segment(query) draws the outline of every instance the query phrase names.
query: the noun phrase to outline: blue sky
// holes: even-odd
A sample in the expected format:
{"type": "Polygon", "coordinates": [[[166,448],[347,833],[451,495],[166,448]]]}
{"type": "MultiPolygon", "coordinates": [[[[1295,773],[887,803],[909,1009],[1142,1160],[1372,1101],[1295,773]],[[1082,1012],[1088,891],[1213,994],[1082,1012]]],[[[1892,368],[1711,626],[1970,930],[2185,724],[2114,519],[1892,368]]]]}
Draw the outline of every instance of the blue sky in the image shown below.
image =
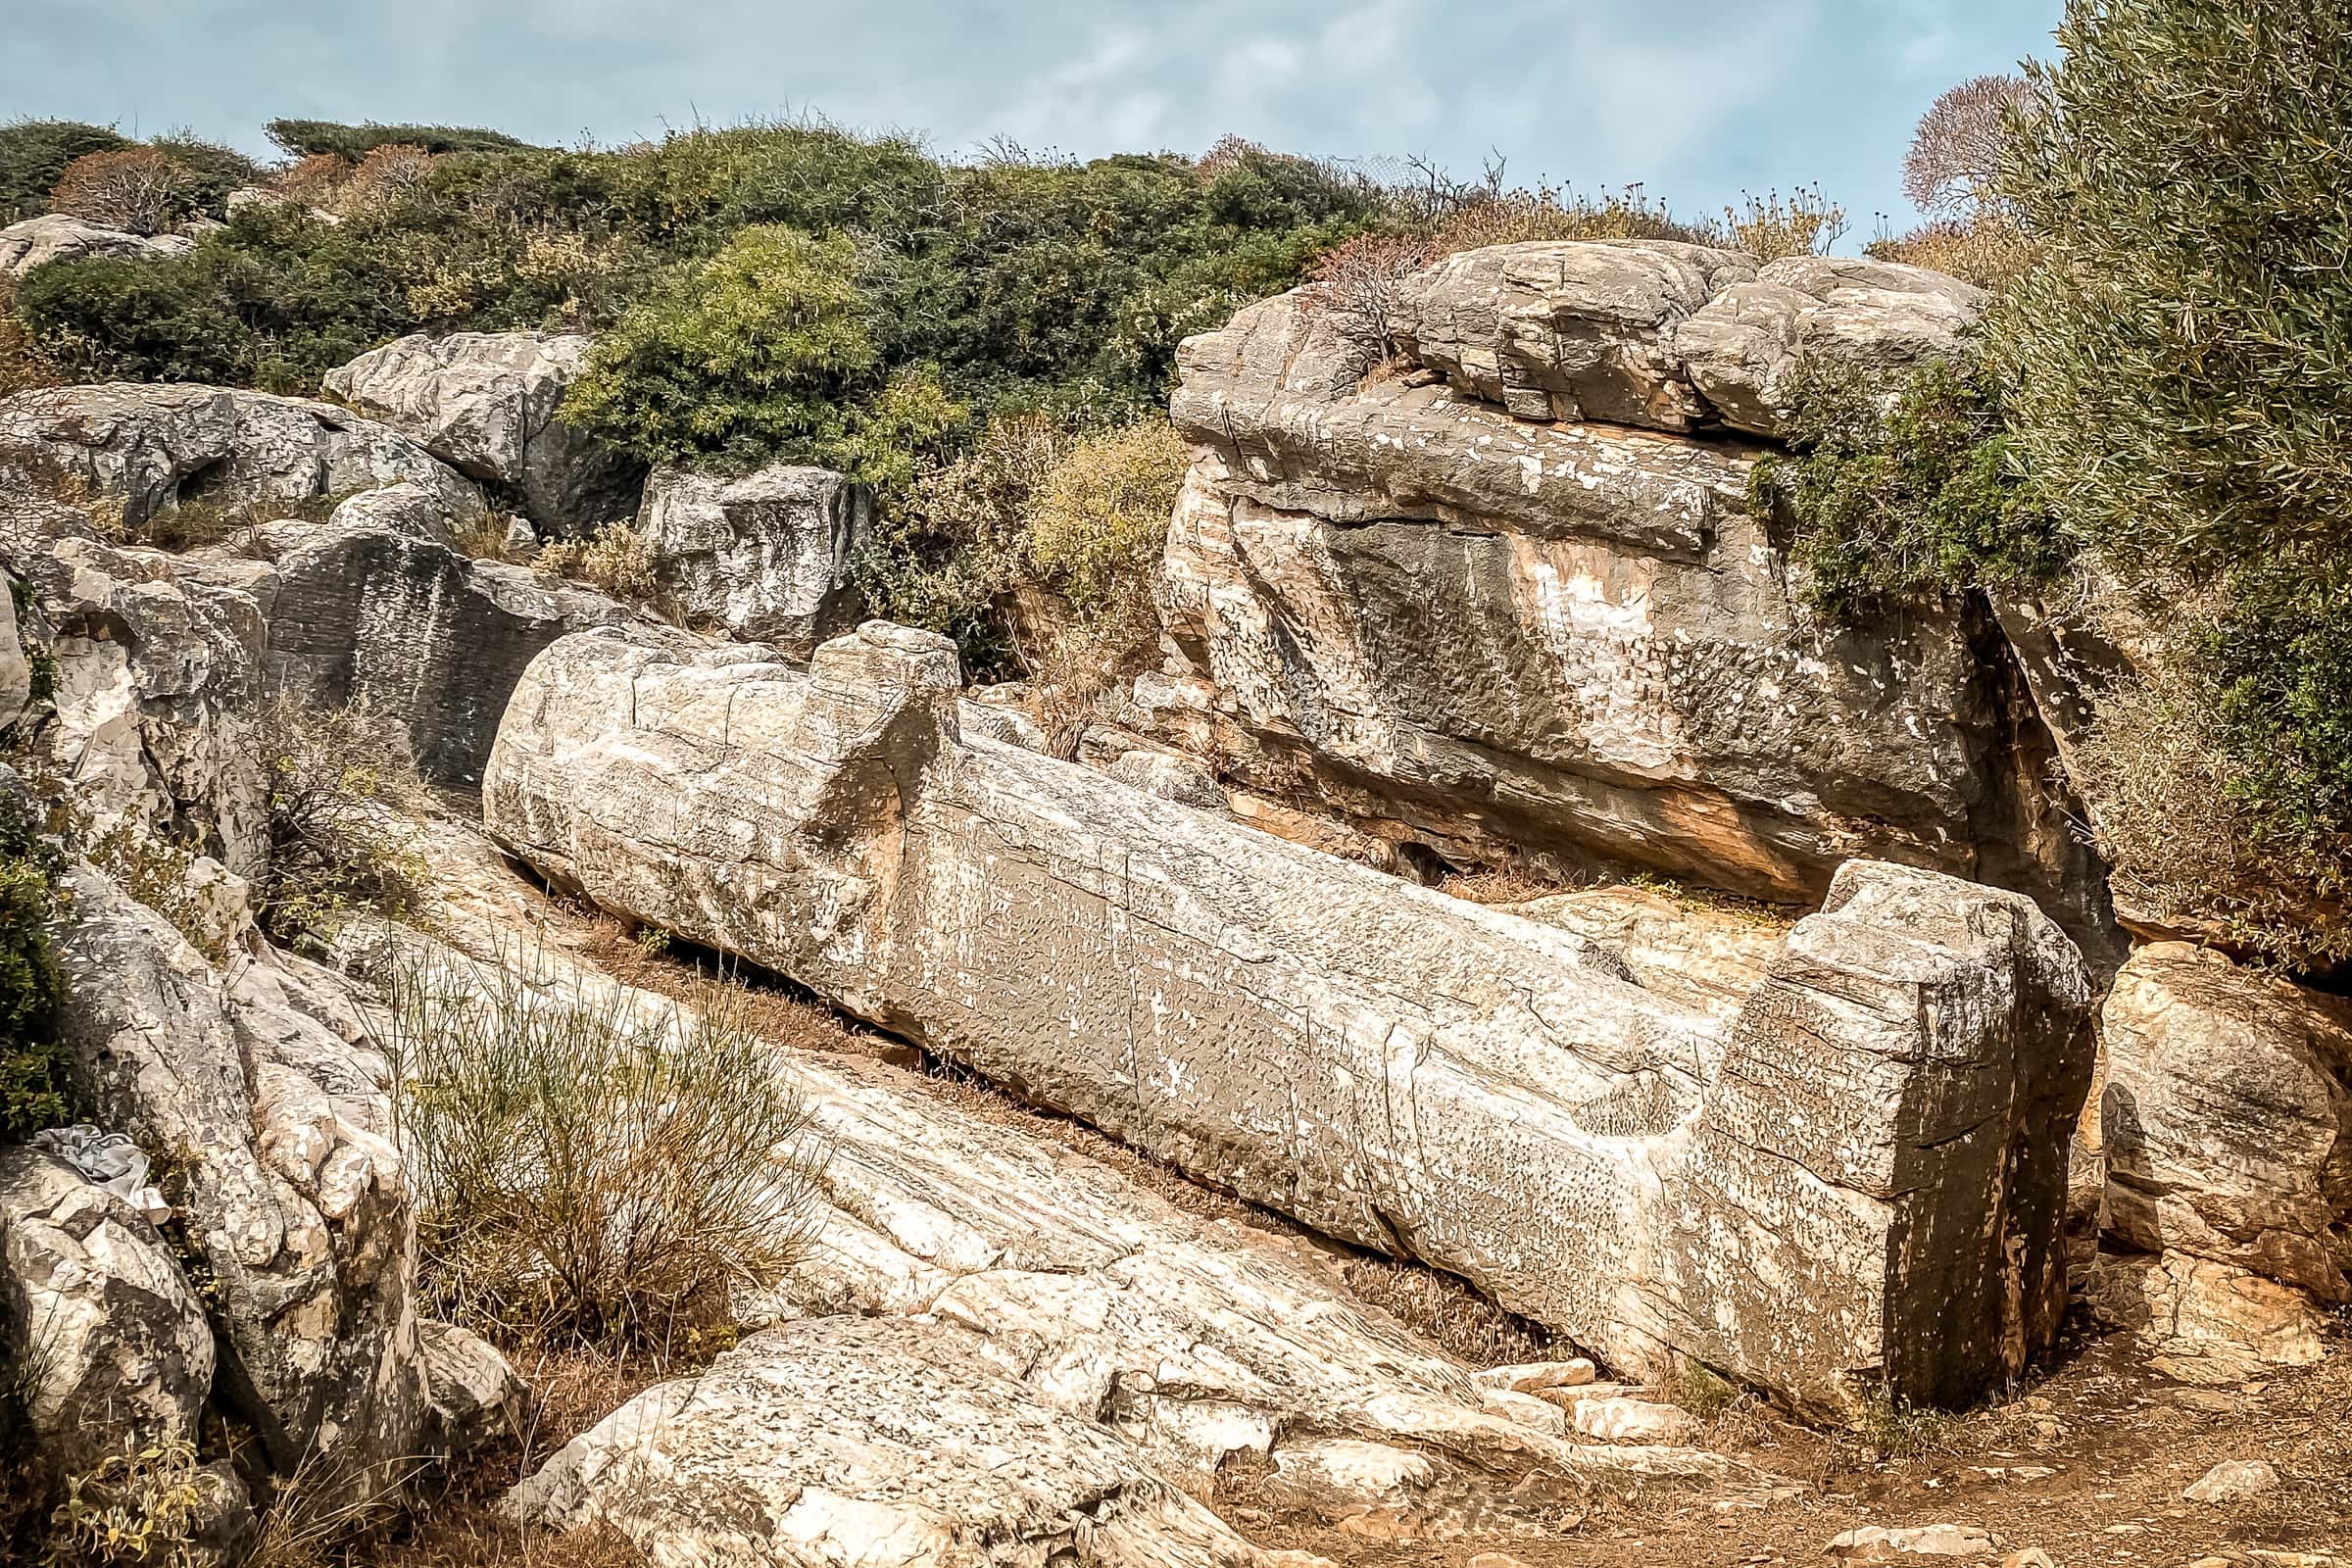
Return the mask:
{"type": "Polygon", "coordinates": [[[1471,172],[1491,147],[1508,154],[1513,177],[1550,176],[1588,189],[1639,181],[1686,215],[1714,210],[1742,191],[1818,181],[1854,216],[1853,247],[1883,211],[1906,220],[1898,169],[1912,122],[1943,86],[2048,51],[2062,0],[0,0],[0,115],[83,118],[152,132],[179,126],[264,152],[259,122],[273,116],[491,124],[534,141],[626,141],[667,125],[811,109],[850,126],[916,130],[950,154],[996,135],[1078,155],[1164,148],[1198,151],[1228,130],[1291,151],[1349,156],[1425,153],[1471,172]]]}

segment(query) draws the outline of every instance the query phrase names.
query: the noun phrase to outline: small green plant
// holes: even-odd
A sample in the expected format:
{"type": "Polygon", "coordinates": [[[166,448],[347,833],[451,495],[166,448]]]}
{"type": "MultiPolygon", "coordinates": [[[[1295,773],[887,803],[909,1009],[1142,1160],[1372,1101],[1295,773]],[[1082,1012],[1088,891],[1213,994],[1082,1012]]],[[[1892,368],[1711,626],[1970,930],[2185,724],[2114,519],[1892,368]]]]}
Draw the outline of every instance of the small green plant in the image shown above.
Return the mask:
{"type": "Polygon", "coordinates": [[[84,1474],[70,1478],[52,1520],[53,1540],[47,1560],[54,1568],[191,1568],[208,1559],[195,1541],[199,1531],[219,1510],[219,1479],[204,1472],[192,1445],[174,1438],[159,1445],[112,1455],[84,1474]]]}
{"type": "Polygon", "coordinates": [[[133,900],[162,915],[209,958],[218,963],[228,956],[220,935],[208,918],[200,891],[191,882],[190,873],[197,852],[157,832],[144,831],[127,820],[99,835],[85,838],[80,846],[83,857],[118,883],[133,900]]]}
{"type": "Polygon", "coordinates": [[[1675,1404],[1703,1421],[1712,1422],[1732,1409],[1744,1396],[1740,1387],[1695,1361],[1684,1359],[1676,1363],[1668,1396],[1675,1404]]]}
{"type": "Polygon", "coordinates": [[[645,1013],[631,993],[546,982],[508,962],[486,975],[461,959],[428,957],[396,965],[391,984],[398,1132],[417,1188],[422,1287],[455,1319],[512,1345],[647,1351],[662,1359],[701,1360],[732,1339],[734,1291],[772,1285],[804,1246],[826,1148],[811,1130],[807,1105],[777,1075],[772,1046],[752,1028],[735,987],[707,983],[689,1006],[645,1013]]]}
{"type": "Polygon", "coordinates": [[[1881,1462],[1900,1464],[1956,1450],[1963,1418],[1917,1405],[1881,1388],[1869,1396],[1845,1435],[1881,1462]]]}

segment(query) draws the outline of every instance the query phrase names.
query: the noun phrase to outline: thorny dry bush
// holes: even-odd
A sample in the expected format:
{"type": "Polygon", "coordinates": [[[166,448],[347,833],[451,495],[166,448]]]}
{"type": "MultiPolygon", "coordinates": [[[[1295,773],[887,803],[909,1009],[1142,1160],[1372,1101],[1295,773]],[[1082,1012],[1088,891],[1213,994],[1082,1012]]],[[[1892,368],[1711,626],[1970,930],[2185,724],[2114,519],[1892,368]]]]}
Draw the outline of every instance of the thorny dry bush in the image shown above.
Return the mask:
{"type": "Polygon", "coordinates": [[[390,818],[421,811],[426,800],[404,726],[361,697],[337,709],[315,708],[281,692],[263,707],[253,729],[267,791],[270,850],[266,864],[253,879],[257,919],[277,939],[292,943],[330,932],[354,911],[368,909],[398,917],[414,906],[424,868],[392,828],[390,818]]]}
{"type": "Polygon", "coordinates": [[[86,154],[68,165],[51,196],[50,211],[141,235],[154,235],[170,227],[190,204],[193,175],[183,164],[150,147],[133,147],[86,154]]]}
{"type": "Polygon", "coordinates": [[[731,1341],[736,1291],[772,1286],[803,1248],[827,1150],[811,1127],[806,1102],[777,1078],[771,1047],[751,1027],[731,986],[707,984],[691,1005],[647,1012],[618,988],[599,995],[537,980],[527,960],[501,964],[493,975],[444,956],[396,964],[391,983],[397,1130],[418,1194],[419,1290],[447,1317],[510,1347],[576,1347],[647,1352],[660,1364],[700,1361],[731,1341]]]}

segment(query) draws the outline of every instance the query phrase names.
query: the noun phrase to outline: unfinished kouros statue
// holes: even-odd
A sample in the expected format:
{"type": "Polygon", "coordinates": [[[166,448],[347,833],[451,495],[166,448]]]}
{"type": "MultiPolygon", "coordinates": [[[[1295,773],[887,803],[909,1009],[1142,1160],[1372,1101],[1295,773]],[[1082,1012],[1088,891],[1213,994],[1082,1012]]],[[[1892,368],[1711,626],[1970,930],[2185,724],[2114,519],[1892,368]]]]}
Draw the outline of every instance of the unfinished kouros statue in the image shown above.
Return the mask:
{"type": "Polygon", "coordinates": [[[2065,1300],[2060,1232],[2068,1130],[2088,1084],[2087,986],[2080,955],[2031,901],[1931,871],[1851,862],[1729,1019],[1640,987],[1606,950],[1575,934],[1451,899],[957,727],[957,658],[945,638],[872,622],[821,646],[805,671],[751,646],[708,649],[601,631],[565,637],[532,662],[510,706],[483,779],[489,827],[534,867],[607,907],[780,970],[866,1018],[1326,1234],[1450,1269],[1631,1372],[1655,1377],[1686,1358],[1821,1412],[1847,1408],[1877,1384],[1912,1400],[1956,1401],[2013,1373],[2053,1335],[2065,1300]]]}

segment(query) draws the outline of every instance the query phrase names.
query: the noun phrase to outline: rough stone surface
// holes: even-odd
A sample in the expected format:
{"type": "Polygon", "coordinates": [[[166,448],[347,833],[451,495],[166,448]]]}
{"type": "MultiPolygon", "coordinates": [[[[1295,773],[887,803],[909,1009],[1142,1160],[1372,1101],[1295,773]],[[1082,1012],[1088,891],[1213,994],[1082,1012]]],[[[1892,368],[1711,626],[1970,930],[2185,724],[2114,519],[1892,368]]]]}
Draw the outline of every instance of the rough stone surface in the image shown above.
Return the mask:
{"type": "Polygon", "coordinates": [[[469,559],[441,545],[373,529],[291,528],[265,532],[257,547],[272,555],[276,578],[268,608],[267,676],[271,689],[294,692],[313,705],[335,707],[360,699],[406,723],[419,768],[429,780],[464,787],[476,785],[506,701],[532,657],[569,631],[627,622],[633,612],[600,594],[507,564],[469,559]]]}
{"type": "Polygon", "coordinates": [[[267,963],[238,955],[217,971],[168,924],[85,863],[70,875],[73,904],[57,951],[72,999],[62,1032],[101,1121],[186,1164],[177,1200],[190,1241],[205,1260],[219,1363],[216,1396],[253,1430],[272,1468],[288,1475],[314,1454],[355,1494],[388,1483],[401,1461],[417,1451],[424,1383],[410,1307],[411,1219],[404,1170],[391,1142],[385,1064],[337,980],[289,955],[267,963]]]}
{"type": "Polygon", "coordinates": [[[2179,1381],[2212,1387],[2234,1385],[2267,1375],[2273,1367],[2316,1364],[2326,1353],[2327,1321],[2309,1295],[2233,1266],[2177,1253],[2160,1254],[2100,1252],[2087,1274],[2085,1298],[2095,1318],[2107,1327],[2133,1333],[2148,1347],[2152,1368],[2179,1381]]]}
{"type": "Polygon", "coordinates": [[[2352,1262],[2352,1004],[2242,968],[2219,953],[2177,942],[2141,948],[2122,968],[2102,1010],[2107,1072],[2102,1113],[2107,1168],[2107,1223],[2110,1236],[2128,1247],[2224,1263],[2308,1292],[2327,1303],[2352,1299],[2345,1267],[2352,1262]]]}
{"type": "Polygon", "coordinates": [[[1397,294],[1398,334],[1405,354],[1462,393],[1529,420],[1596,420],[1681,431],[1708,418],[1676,351],[1676,331],[1723,289],[1757,276],[1756,259],[1740,252],[1668,241],[1526,242],[1455,253],[1404,280],[1397,294]]]}
{"type": "MultiPolygon", "coordinates": [[[[827,1540],[839,1560],[900,1561],[890,1541],[914,1509],[921,1539],[977,1537],[1004,1517],[1052,1518],[1102,1467],[1195,1486],[1234,1461],[1321,1479],[1312,1507],[1337,1516],[1378,1509],[1421,1524],[1580,1503],[1592,1479],[1622,1493],[1657,1476],[1759,1485],[1743,1468],[1693,1449],[1567,1444],[1561,1411],[1529,1398],[1530,1411],[1495,1412],[1460,1365],[1356,1301],[1324,1250],[1226,1218],[1202,1218],[1015,1112],[978,1110],[875,1062],[777,1046],[777,1071],[803,1096],[828,1152],[802,1251],[773,1290],[745,1294],[737,1308],[751,1327],[787,1325],[783,1354],[807,1371],[782,1378],[738,1379],[648,1432],[615,1418],[520,1494],[527,1512],[556,1524],[612,1510],[635,1536],[668,1541],[682,1558],[703,1518],[740,1497],[726,1456],[745,1452],[789,1481],[862,1469],[861,1508],[834,1520],[827,1540]],[[957,1452],[997,1453],[1008,1436],[1039,1432],[1016,1467],[966,1467],[957,1452]],[[659,1521],[644,1513],[627,1479],[648,1472],[672,1477],[659,1521]],[[873,1374],[828,1382],[829,1355],[863,1357],[873,1374]],[[1359,1491],[1324,1459],[1357,1454],[1359,1491]],[[1407,1489],[1378,1485],[1401,1463],[1413,1472],[1407,1489]],[[906,1451],[916,1443],[956,1450],[930,1461],[906,1451]],[[1023,1412],[1005,1429],[996,1413],[1005,1403],[1023,1412]]],[[[673,1004],[617,986],[571,953],[564,924],[542,924],[546,901],[479,843],[441,827],[420,848],[438,868],[433,921],[485,986],[532,941],[523,972],[531,991],[557,1001],[632,1009],[653,1024],[674,1017],[673,1004]]],[[[788,1532],[761,1528],[786,1562],[808,1549],[788,1532]]],[[[431,941],[388,927],[356,940],[355,955],[384,936],[416,947],[431,941]]]]}
{"type": "Polygon", "coordinates": [[[1172,662],[1136,700],[1135,725],[1198,755],[1215,755],[1226,781],[1343,816],[1380,838],[1420,840],[1459,866],[1522,851],[1657,868],[1736,892],[1795,903],[1817,899],[1844,858],[1875,856],[2026,890],[2085,934],[2100,918],[2097,871],[2048,788],[2052,751],[1990,612],[1965,604],[1834,630],[1801,613],[1792,572],[1743,500],[1753,449],[1592,423],[1529,423],[1423,375],[1365,379],[1375,352],[1298,294],[1248,307],[1224,329],[1186,340],[1172,416],[1197,453],[1171,522],[1157,589],[1172,662]]]}
{"type": "Polygon", "coordinates": [[[1690,381],[1722,421],[1738,429],[1776,437],[1788,434],[1790,378],[1800,360],[1813,359],[1868,371],[1900,369],[1954,356],[1981,319],[1989,295],[1979,287],[1926,269],[1860,258],[1802,256],[1767,263],[1751,280],[1738,281],[1718,293],[1678,329],[1673,344],[1690,381]]]}
{"type": "Polygon", "coordinates": [[[484,510],[484,500],[474,484],[393,429],[326,403],[196,385],[111,383],[27,392],[0,401],[0,449],[15,448],[78,481],[97,497],[121,501],[124,521],[134,524],[192,500],[255,507],[314,500],[409,480],[435,496],[449,515],[469,516],[484,510]]]}
{"type": "Polygon", "coordinates": [[[334,527],[370,527],[444,544],[452,542],[452,520],[441,499],[411,481],[404,481],[361,492],[338,505],[327,520],[334,527]]]}
{"type": "Polygon", "coordinates": [[[2212,1504],[2243,1500],[2274,1489],[2280,1479],[2274,1466],[2264,1460],[2233,1460],[2218,1463],[2182,1493],[2183,1501],[2212,1504]]]}
{"type": "Polygon", "coordinates": [[[563,1529],[602,1519],[621,1527],[657,1564],[819,1566],[853,1562],[873,1567],[1062,1561],[1080,1568],[1267,1568],[1265,1556],[1146,1464],[1110,1431],[1064,1411],[1029,1385],[989,1365],[980,1337],[949,1324],[835,1316],[783,1325],[751,1338],[696,1378],[648,1391],[564,1449],[515,1491],[510,1505],[525,1520],[563,1529]]]}
{"type": "Polygon", "coordinates": [[[433,542],[357,525],[280,523],[253,531],[249,555],[177,555],[76,537],[0,531],[0,564],[25,582],[40,637],[56,660],[55,710],[35,737],[51,768],[72,783],[94,834],[127,823],[203,846],[232,873],[249,874],[259,863],[266,841],[265,795],[254,718],[269,695],[286,690],[317,706],[363,699],[403,724],[428,780],[465,789],[476,781],[508,694],[531,656],[569,630],[629,620],[631,612],[598,594],[501,564],[472,561],[433,542]]]}
{"type": "Polygon", "coordinates": [[[689,614],[747,640],[772,642],[792,658],[807,659],[818,641],[854,625],[858,597],[847,580],[851,561],[871,521],[871,493],[831,469],[776,465],[747,475],[726,476],[674,468],[658,469],[648,482],[637,525],[639,538],[657,574],[674,592],[689,614]]]}
{"type": "Polygon", "coordinates": [[[52,262],[101,255],[176,256],[191,250],[194,242],[184,235],[142,236],[56,213],[24,220],[0,228],[0,275],[16,278],[52,262]]]}
{"type": "Polygon", "coordinates": [[[416,1324],[419,1359],[424,1380],[426,1414],[423,1445],[425,1451],[456,1457],[508,1433],[519,1433],[528,1391],[508,1361],[494,1347],[467,1331],[454,1325],[425,1320],[416,1324]]]}
{"type": "Polygon", "coordinates": [[[583,336],[525,331],[407,335],[327,373],[323,385],[327,395],[409,435],[462,472],[517,499],[530,516],[553,534],[581,533],[633,513],[642,470],[566,424],[557,414],[565,390],[584,367],[591,340],[583,336]]]}
{"type": "Polygon", "coordinates": [[[1908,1558],[1972,1559],[1989,1556],[1995,1548],[1995,1542],[1981,1528],[1952,1524],[1892,1528],[1871,1526],[1845,1532],[1834,1539],[1826,1549],[1831,1556],[1849,1563],[1877,1563],[1899,1562],[1908,1558]]]}
{"type": "MultiPolygon", "coordinates": [[[[24,712],[31,692],[31,668],[24,652],[12,591],[0,591],[0,728],[14,723],[24,712]]],[[[9,584],[0,581],[0,590],[8,590],[9,584]]]]}
{"type": "Polygon", "coordinates": [[[1630,984],[1617,961],[1571,935],[1412,887],[956,729],[957,662],[945,639],[878,624],[824,645],[806,675],[744,649],[682,655],[601,634],[566,639],[534,662],[509,710],[484,780],[485,820],[531,864],[611,908],[761,962],[1013,1088],[1335,1236],[1438,1263],[1631,1369],[1661,1373],[1688,1355],[1814,1407],[1843,1407],[1866,1373],[1913,1398],[1957,1398],[2007,1373],[2054,1332],[2064,1282],[2056,1247],[2066,1134],[2090,1067],[2081,957],[2027,900],[1890,865],[1850,865],[1731,1025],[1630,984]]]}
{"type": "Polygon", "coordinates": [[[1581,935],[1620,958],[1641,986],[1723,1017],[1738,1013],[1787,938],[1789,921],[1751,909],[1722,908],[1676,899],[1666,894],[1638,886],[1620,885],[1550,895],[1507,907],[1520,916],[1581,935]]]}
{"type": "Polygon", "coordinates": [[[204,1312],[166,1243],[127,1201],[81,1177],[64,1161],[29,1148],[0,1149],[0,1320],[27,1337],[37,1379],[25,1393],[24,1415],[39,1440],[43,1460],[63,1475],[84,1474],[111,1452],[198,1438],[198,1418],[213,1379],[216,1348],[204,1312]]]}

